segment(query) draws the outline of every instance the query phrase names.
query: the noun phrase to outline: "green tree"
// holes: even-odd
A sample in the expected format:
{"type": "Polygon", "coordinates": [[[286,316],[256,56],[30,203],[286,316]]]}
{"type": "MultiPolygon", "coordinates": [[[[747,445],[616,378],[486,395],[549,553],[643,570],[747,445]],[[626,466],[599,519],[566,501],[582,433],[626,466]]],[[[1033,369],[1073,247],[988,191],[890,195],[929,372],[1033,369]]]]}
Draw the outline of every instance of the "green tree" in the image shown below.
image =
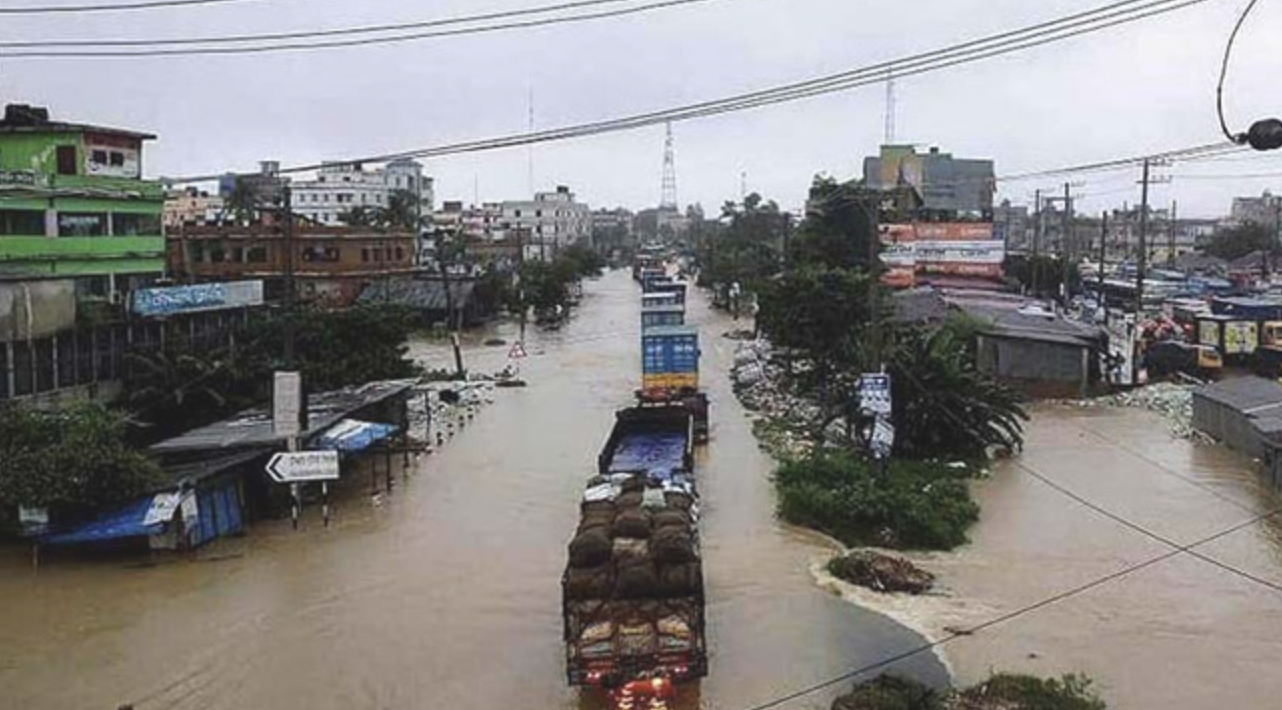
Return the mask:
{"type": "Polygon", "coordinates": [[[97,403],[85,402],[52,411],[38,411],[14,404],[0,407],[0,505],[9,510],[16,505],[78,509],[92,509],[119,503],[152,490],[165,480],[157,464],[125,444],[125,421],[121,415],[97,403]]]}
{"type": "Polygon", "coordinates": [[[254,221],[259,207],[257,194],[249,180],[242,176],[237,176],[234,181],[230,192],[225,199],[225,207],[238,223],[248,223],[254,221]]]}
{"type": "Polygon", "coordinates": [[[1242,225],[1228,228],[1218,231],[1207,245],[1205,251],[1210,255],[1229,260],[1234,260],[1258,251],[1270,252],[1276,249],[1275,235],[1268,227],[1254,222],[1247,222],[1242,225]]]}
{"type": "Polygon", "coordinates": [[[973,350],[976,324],[965,320],[952,320],[933,330],[914,328],[903,329],[894,334],[887,369],[891,375],[897,453],[916,458],[938,457],[976,459],[983,457],[988,446],[999,446],[1014,449],[1023,444],[1022,422],[1028,418],[1014,392],[980,372],[975,365],[973,350]]]}
{"type": "Polygon", "coordinates": [[[781,212],[776,202],[754,193],[747,196],[741,205],[729,201],[722,206],[721,227],[703,237],[699,253],[700,284],[710,285],[738,283],[747,291],[756,291],[760,285],[780,271],[783,244],[790,229],[789,216],[781,212]]]}
{"type": "MultiPolygon", "coordinates": [[[[1003,265],[1003,270],[1007,279],[1033,295],[1044,297],[1057,296],[1060,292],[1064,277],[1064,263],[1059,257],[1039,255],[1037,256],[1008,256],[1003,265]]],[[[1069,283],[1071,291],[1079,291],[1081,287],[1081,274],[1077,263],[1069,263],[1069,283]]]]}
{"type": "Polygon", "coordinates": [[[382,211],[382,222],[385,227],[415,230],[419,228],[421,220],[420,209],[417,196],[409,190],[400,189],[391,191],[388,197],[387,205],[382,211]]]}
{"type": "Polygon", "coordinates": [[[871,240],[874,249],[879,252],[873,216],[877,208],[876,196],[856,181],[841,183],[824,176],[817,176],[810,187],[807,214],[791,244],[789,256],[790,265],[822,265],[834,268],[870,270],[869,249],[871,240]]]}
{"type": "Polygon", "coordinates": [[[235,399],[231,385],[234,375],[228,366],[229,353],[193,353],[175,346],[164,350],[126,353],[126,359],[129,375],[120,404],[134,415],[134,420],[149,429],[140,440],[149,441],[166,437],[210,421],[210,417],[225,412],[235,399]]]}

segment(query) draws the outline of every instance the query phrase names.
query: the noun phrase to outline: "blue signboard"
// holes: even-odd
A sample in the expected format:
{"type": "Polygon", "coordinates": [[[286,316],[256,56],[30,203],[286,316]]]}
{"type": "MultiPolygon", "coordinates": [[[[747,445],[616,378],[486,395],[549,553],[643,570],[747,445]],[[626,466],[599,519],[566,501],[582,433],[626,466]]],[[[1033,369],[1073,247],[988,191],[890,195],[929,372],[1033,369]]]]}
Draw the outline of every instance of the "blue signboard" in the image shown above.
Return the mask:
{"type": "Polygon", "coordinates": [[[263,304],[262,281],[245,281],[241,282],[199,284],[184,286],[139,289],[133,292],[133,313],[144,316],[162,316],[189,312],[259,305],[263,304]]]}

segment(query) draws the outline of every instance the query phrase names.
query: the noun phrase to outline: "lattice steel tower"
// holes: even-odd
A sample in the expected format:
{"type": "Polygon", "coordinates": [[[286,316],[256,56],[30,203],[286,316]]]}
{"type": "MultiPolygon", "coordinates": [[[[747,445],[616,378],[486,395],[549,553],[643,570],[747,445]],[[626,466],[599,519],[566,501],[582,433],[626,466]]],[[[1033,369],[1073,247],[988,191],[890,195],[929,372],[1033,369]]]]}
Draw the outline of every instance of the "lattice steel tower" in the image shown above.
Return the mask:
{"type": "Polygon", "coordinates": [[[662,183],[662,187],[660,208],[666,210],[679,211],[675,162],[675,155],[674,142],[671,122],[667,122],[662,183]]]}

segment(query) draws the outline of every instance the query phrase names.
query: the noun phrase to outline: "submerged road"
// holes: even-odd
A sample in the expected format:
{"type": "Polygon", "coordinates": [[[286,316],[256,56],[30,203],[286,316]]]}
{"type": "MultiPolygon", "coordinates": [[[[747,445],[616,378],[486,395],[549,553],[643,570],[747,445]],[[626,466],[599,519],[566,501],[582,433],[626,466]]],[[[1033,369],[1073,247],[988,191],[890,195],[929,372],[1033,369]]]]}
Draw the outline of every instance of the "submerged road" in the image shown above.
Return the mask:
{"type": "MultiPolygon", "coordinates": [[[[529,388],[496,392],[496,402],[434,456],[424,457],[410,480],[376,502],[369,497],[367,480],[345,481],[335,506],[335,525],[324,531],[315,508],[306,509],[301,532],[292,533],[286,521],[259,522],[244,539],[218,542],[193,558],[172,558],[151,566],[118,559],[54,559],[33,575],[24,550],[0,548],[0,706],[20,708],[114,708],[129,701],[139,710],[249,708],[448,708],[458,710],[509,708],[596,708],[602,700],[565,687],[562,655],[559,580],[583,487],[617,408],[627,405],[639,379],[639,289],[624,271],[586,284],[583,305],[563,331],[530,334],[530,357],[522,366],[529,388]]],[[[856,608],[816,588],[808,571],[812,559],[827,552],[821,543],[775,522],[770,460],[759,451],[726,377],[735,344],[720,335],[736,325],[693,293],[689,319],[703,328],[703,381],[712,396],[712,441],[699,458],[712,675],[698,687],[684,689],[678,707],[735,710],[755,705],[918,645],[922,638],[882,616],[856,608]]],[[[483,347],[485,337],[515,337],[511,323],[469,337],[467,366],[493,372],[506,364],[507,347],[483,347]]],[[[937,685],[948,681],[942,664],[923,654],[896,668],[937,685]]],[[[410,352],[432,367],[451,367],[453,358],[440,343],[415,342],[410,352]]],[[[783,707],[825,708],[846,683],[783,707]]]]}

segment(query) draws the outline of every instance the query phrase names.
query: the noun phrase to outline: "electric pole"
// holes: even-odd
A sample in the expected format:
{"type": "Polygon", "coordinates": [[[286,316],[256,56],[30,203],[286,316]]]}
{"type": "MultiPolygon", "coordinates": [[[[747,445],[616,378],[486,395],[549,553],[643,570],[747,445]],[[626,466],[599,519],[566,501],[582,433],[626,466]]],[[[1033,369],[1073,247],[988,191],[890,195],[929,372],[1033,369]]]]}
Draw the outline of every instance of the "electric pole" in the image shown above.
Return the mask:
{"type": "Polygon", "coordinates": [[[1072,199],[1070,191],[1071,185],[1067,181],[1064,185],[1064,208],[1062,218],[1062,234],[1060,250],[1062,265],[1062,305],[1067,308],[1071,296],[1070,283],[1070,270],[1071,240],[1070,236],[1071,224],[1071,213],[1072,199]]]}
{"type": "Polygon", "coordinates": [[[1105,293],[1105,267],[1107,254],[1106,249],[1108,230],[1108,213],[1106,209],[1102,215],[1099,257],[1099,268],[1097,278],[1097,299],[1103,310],[1104,322],[1106,325],[1108,321],[1108,308],[1107,299],[1105,293]]]}
{"type": "Polygon", "coordinates": [[[1168,249],[1167,262],[1168,266],[1173,266],[1175,262],[1177,219],[1177,201],[1172,201],[1168,227],[1168,249]]]}
{"type": "Polygon", "coordinates": [[[285,309],[286,313],[284,355],[286,369],[292,371],[295,365],[295,306],[296,294],[295,271],[294,222],[292,211],[292,196],[290,187],[286,184],[282,189],[282,218],[284,222],[285,270],[285,309]]]}
{"type": "Polygon", "coordinates": [[[1039,254],[1040,244],[1043,228],[1041,191],[1039,188],[1035,193],[1035,227],[1032,252],[1032,257],[1029,262],[1030,268],[1031,290],[1035,298],[1038,288],[1038,276],[1037,261],[1039,254]]]}
{"type": "Polygon", "coordinates": [[[1151,161],[1146,157],[1143,164],[1142,187],[1142,195],[1139,219],[1139,245],[1137,262],[1136,293],[1136,319],[1137,325],[1142,317],[1143,311],[1143,295],[1147,256],[1148,203],[1151,161]]]}

